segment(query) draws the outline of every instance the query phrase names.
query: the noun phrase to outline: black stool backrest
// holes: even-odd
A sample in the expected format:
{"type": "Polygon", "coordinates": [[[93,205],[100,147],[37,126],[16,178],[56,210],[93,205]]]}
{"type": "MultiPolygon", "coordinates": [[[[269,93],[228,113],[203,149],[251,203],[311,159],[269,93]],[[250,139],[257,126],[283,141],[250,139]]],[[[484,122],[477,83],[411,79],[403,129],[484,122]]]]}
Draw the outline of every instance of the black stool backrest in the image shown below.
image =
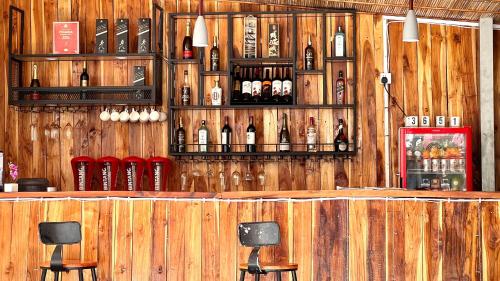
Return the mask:
{"type": "Polygon", "coordinates": [[[82,238],[81,235],[81,226],[79,222],[73,221],[68,222],[44,222],[39,224],[39,233],[42,243],[49,245],[76,244],[80,243],[82,238]]]}
{"type": "Polygon", "coordinates": [[[278,245],[280,242],[280,229],[278,223],[273,221],[268,222],[262,222],[240,223],[238,229],[240,243],[244,246],[249,247],[254,247],[267,246],[278,245]]]}

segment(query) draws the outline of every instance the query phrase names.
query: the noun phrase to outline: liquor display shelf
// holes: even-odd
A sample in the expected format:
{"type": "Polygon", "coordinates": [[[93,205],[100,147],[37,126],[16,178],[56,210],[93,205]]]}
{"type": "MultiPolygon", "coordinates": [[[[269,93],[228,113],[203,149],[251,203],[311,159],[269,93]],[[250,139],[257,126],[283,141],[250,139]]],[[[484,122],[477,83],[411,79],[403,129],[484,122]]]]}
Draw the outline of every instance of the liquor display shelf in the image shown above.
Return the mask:
{"type": "Polygon", "coordinates": [[[242,65],[255,64],[272,64],[270,63],[279,64],[283,64],[287,65],[292,66],[294,61],[292,58],[282,58],[278,57],[276,58],[232,58],[229,60],[233,63],[242,65]]]}
{"type": "Polygon", "coordinates": [[[200,75],[205,76],[227,76],[232,75],[227,71],[202,71],[201,70],[200,75]]]}
{"type": "MultiPolygon", "coordinates": [[[[10,6],[9,15],[9,58],[8,73],[9,105],[16,106],[28,106],[32,107],[77,105],[82,106],[105,105],[158,105],[162,103],[162,81],[163,47],[164,9],[155,3],[152,8],[152,19],[151,24],[154,28],[151,33],[151,43],[147,53],[109,53],[53,54],[25,54],[24,35],[26,22],[24,11],[14,6],[10,6]],[[92,69],[87,73],[86,62],[91,61],[97,62],[106,61],[114,62],[119,61],[142,61],[151,61],[152,68],[144,66],[139,62],[137,66],[133,66],[133,62],[129,64],[130,70],[134,69],[134,76],[126,83],[130,85],[89,86],[88,82],[90,77],[99,74],[92,69]],[[51,80],[51,87],[43,87],[50,83],[46,80],[39,80],[39,77],[50,77],[53,73],[45,75],[38,75],[39,69],[37,63],[56,62],[61,61],[69,62],[74,61],[84,61],[80,79],[81,87],[69,86],[58,86],[51,80]],[[27,71],[26,67],[33,67],[31,85],[25,85],[27,71]],[[144,81],[145,75],[151,75],[147,80],[152,81],[150,85],[141,85],[138,81],[144,81]],[[22,26],[16,26],[19,19],[22,26]]],[[[115,63],[103,71],[115,71],[115,63]]]]}
{"type": "Polygon", "coordinates": [[[331,62],[353,62],[355,61],[355,57],[351,56],[347,57],[326,57],[325,60],[331,62]]]}
{"type": "Polygon", "coordinates": [[[341,105],[337,104],[299,104],[295,105],[277,104],[256,104],[236,105],[233,104],[229,105],[217,106],[195,105],[191,105],[187,106],[177,105],[171,106],[172,109],[181,110],[191,110],[195,109],[206,110],[242,110],[255,108],[278,109],[352,109],[355,107],[354,104],[345,104],[341,105]]]}

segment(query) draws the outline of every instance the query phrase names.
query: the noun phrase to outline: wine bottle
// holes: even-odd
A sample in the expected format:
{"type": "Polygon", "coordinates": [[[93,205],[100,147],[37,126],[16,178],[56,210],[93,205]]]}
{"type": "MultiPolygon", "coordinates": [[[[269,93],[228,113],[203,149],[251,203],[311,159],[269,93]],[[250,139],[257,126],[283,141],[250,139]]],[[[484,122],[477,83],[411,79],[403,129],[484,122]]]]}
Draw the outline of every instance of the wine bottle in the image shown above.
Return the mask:
{"type": "Polygon", "coordinates": [[[261,101],[262,87],[262,80],[260,76],[259,68],[255,68],[252,83],[252,98],[253,102],[258,103],[261,101]]]}
{"type": "Polygon", "coordinates": [[[310,123],[308,127],[307,128],[307,151],[310,152],[316,152],[317,150],[317,133],[316,128],[314,122],[314,117],[310,117],[310,123]]]}
{"type": "Polygon", "coordinates": [[[274,102],[274,103],[278,104],[280,102],[282,94],[282,88],[283,82],[281,79],[280,67],[275,69],[275,74],[273,78],[272,85],[272,98],[274,102]]]}
{"type": "Polygon", "coordinates": [[[282,128],[280,133],[279,150],[281,152],[289,152],[290,150],[290,142],[291,144],[290,138],[290,134],[288,128],[287,117],[286,113],[283,113],[282,122],[282,128]]]}
{"type": "Polygon", "coordinates": [[[271,70],[267,69],[265,71],[265,76],[263,81],[262,82],[262,100],[265,102],[269,101],[271,99],[272,93],[272,81],[270,75],[270,71],[271,70]]]}
{"type": "Polygon", "coordinates": [[[182,105],[186,106],[190,105],[190,98],[191,94],[190,87],[188,80],[188,72],[186,69],[184,72],[184,83],[181,90],[181,95],[182,105]]]}
{"type": "Polygon", "coordinates": [[[186,152],[185,139],[185,130],[183,126],[182,117],[180,117],[179,120],[179,127],[176,131],[176,136],[177,152],[182,153],[186,152]]]}
{"type": "Polygon", "coordinates": [[[342,26],[338,26],[338,30],[335,34],[335,52],[334,56],[339,57],[345,57],[346,53],[345,52],[345,34],[342,30],[342,26]]]}
{"type": "Polygon", "coordinates": [[[235,73],[233,79],[232,98],[231,96],[233,102],[238,102],[242,100],[242,95],[241,91],[242,85],[241,87],[242,81],[240,74],[240,70],[239,66],[235,66],[235,73]]]}
{"type": "Polygon", "coordinates": [[[211,102],[212,106],[221,106],[222,104],[222,89],[219,84],[219,80],[215,80],[215,85],[212,89],[211,92],[211,102]]]}
{"type": "Polygon", "coordinates": [[[221,136],[222,148],[222,152],[226,153],[231,152],[231,147],[232,131],[231,127],[229,125],[229,120],[228,116],[225,116],[225,124],[222,129],[221,136]]]}
{"type": "Polygon", "coordinates": [[[190,34],[190,23],[188,20],[186,28],[186,34],[183,41],[183,59],[193,59],[194,55],[193,56],[193,51],[192,38],[190,34]]]}
{"type": "MultiPolygon", "coordinates": [[[[40,87],[40,82],[38,78],[38,67],[35,63],[32,68],[32,77],[30,85],[31,88],[36,88],[40,87]]],[[[40,93],[35,89],[25,98],[29,99],[30,98],[33,100],[39,100],[40,98],[40,93]]]]}
{"type": "Polygon", "coordinates": [[[343,119],[339,119],[338,132],[336,138],[334,139],[334,143],[335,151],[338,152],[343,152],[347,151],[348,147],[348,139],[343,130],[343,124],[344,126],[343,119]]]}
{"type": "Polygon", "coordinates": [[[250,116],[249,119],[249,124],[247,128],[247,133],[246,148],[246,152],[255,152],[257,151],[256,146],[256,129],[253,123],[253,116],[250,116]]]}
{"type": "Polygon", "coordinates": [[[201,124],[201,125],[198,131],[198,138],[199,152],[208,152],[209,135],[209,131],[206,125],[206,121],[202,119],[201,124]]]}
{"type": "Polygon", "coordinates": [[[345,104],[345,80],[343,76],[343,72],[341,71],[340,70],[338,74],[338,78],[336,81],[336,94],[335,101],[336,99],[336,104],[345,104]]]}
{"type": "Polygon", "coordinates": [[[291,104],[292,102],[293,88],[293,84],[292,80],[290,76],[290,72],[289,68],[286,68],[285,77],[284,77],[282,85],[283,85],[282,98],[282,102],[285,104],[291,104]]]}
{"type": "MultiPolygon", "coordinates": [[[[80,87],[88,87],[89,85],[89,76],[87,72],[87,63],[85,60],[83,63],[83,68],[82,72],[80,76],[80,87]]],[[[84,100],[87,99],[87,91],[85,90],[81,90],[80,95],[80,99],[84,100]]]]}
{"type": "Polygon", "coordinates": [[[251,100],[252,94],[252,83],[250,75],[251,69],[247,68],[245,68],[244,71],[244,76],[242,84],[242,88],[243,100],[244,102],[248,102],[251,100]]]}
{"type": "Polygon", "coordinates": [[[312,46],[311,35],[309,34],[308,40],[308,44],[306,48],[305,49],[305,66],[304,64],[305,70],[313,70],[314,68],[314,49],[312,46]]]}
{"type": "Polygon", "coordinates": [[[219,67],[220,55],[218,45],[217,36],[214,36],[214,41],[213,46],[210,51],[210,70],[213,71],[219,71],[219,67]]]}

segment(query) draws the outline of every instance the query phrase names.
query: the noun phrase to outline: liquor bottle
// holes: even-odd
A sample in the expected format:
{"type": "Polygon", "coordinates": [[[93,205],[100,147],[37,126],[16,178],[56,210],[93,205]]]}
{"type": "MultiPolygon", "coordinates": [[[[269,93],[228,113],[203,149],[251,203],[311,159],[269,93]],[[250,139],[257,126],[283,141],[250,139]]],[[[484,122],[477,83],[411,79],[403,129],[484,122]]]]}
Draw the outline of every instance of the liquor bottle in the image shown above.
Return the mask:
{"type": "Polygon", "coordinates": [[[206,121],[202,119],[201,124],[201,125],[198,131],[198,136],[199,152],[208,152],[209,135],[209,131],[206,125],[206,121]]]}
{"type": "Polygon", "coordinates": [[[249,119],[249,124],[247,128],[247,135],[246,148],[246,152],[256,152],[256,129],[253,123],[253,116],[250,116],[249,119]]]}
{"type": "Polygon", "coordinates": [[[292,102],[293,88],[293,84],[292,80],[290,76],[290,72],[289,68],[286,68],[285,76],[284,76],[282,84],[283,85],[282,98],[282,102],[285,104],[291,104],[292,102]]]}
{"type": "Polygon", "coordinates": [[[308,127],[307,128],[307,151],[310,152],[316,152],[317,150],[317,133],[314,122],[314,117],[310,117],[310,123],[308,127]]]}
{"type": "MultiPolygon", "coordinates": [[[[89,85],[89,76],[87,72],[87,64],[85,60],[83,63],[83,68],[82,72],[80,76],[80,87],[88,87],[89,85]]],[[[80,95],[80,99],[83,100],[87,99],[87,91],[85,90],[81,90],[80,95]]]]}
{"type": "Polygon", "coordinates": [[[193,59],[194,55],[193,56],[193,51],[192,38],[190,34],[190,23],[188,20],[186,28],[186,34],[183,41],[183,59],[193,59]]]}
{"type": "Polygon", "coordinates": [[[217,80],[215,80],[215,86],[212,88],[211,93],[211,102],[212,106],[221,106],[222,104],[222,89],[219,85],[219,81],[217,80]]]}
{"type": "MultiPolygon", "coordinates": [[[[40,87],[40,82],[38,78],[38,67],[35,63],[32,68],[32,77],[30,87],[32,88],[36,88],[40,87]]],[[[27,98],[31,98],[33,100],[39,100],[40,98],[40,94],[37,90],[33,90],[29,96],[27,96],[27,98]]]]}
{"type": "Polygon", "coordinates": [[[280,134],[279,147],[279,151],[282,152],[289,152],[290,150],[290,134],[288,128],[287,117],[286,113],[283,113],[282,122],[282,128],[280,134]]]}
{"type": "Polygon", "coordinates": [[[235,69],[235,73],[233,78],[233,82],[232,97],[231,97],[233,101],[238,102],[242,100],[242,94],[241,90],[242,86],[242,80],[240,74],[240,70],[239,66],[236,66],[235,69]]]}
{"type": "Polygon", "coordinates": [[[210,51],[210,70],[213,71],[219,71],[219,66],[220,56],[217,39],[217,36],[214,36],[214,41],[213,46],[210,51]]]}
{"type": "Polygon", "coordinates": [[[273,78],[272,85],[272,98],[275,104],[279,103],[282,95],[283,80],[282,82],[281,77],[280,68],[278,68],[275,70],[275,74],[273,78]]]}
{"type": "Polygon", "coordinates": [[[345,34],[342,30],[342,27],[340,26],[339,25],[338,30],[335,34],[335,51],[334,56],[339,57],[345,57],[345,34]]]}
{"type": "Polygon", "coordinates": [[[229,120],[228,116],[225,116],[225,124],[222,129],[221,133],[222,151],[223,153],[231,152],[231,147],[232,131],[231,127],[229,125],[229,120]]]}
{"type": "Polygon", "coordinates": [[[336,94],[335,101],[336,99],[336,104],[345,104],[345,80],[343,76],[343,72],[341,71],[340,70],[338,74],[338,78],[336,81],[336,94]]]}
{"type": "Polygon", "coordinates": [[[306,48],[305,49],[305,62],[304,66],[305,70],[313,70],[314,68],[314,49],[312,46],[311,35],[309,34],[308,40],[308,44],[306,48]]]}
{"type": "Polygon", "coordinates": [[[334,145],[336,153],[337,152],[343,152],[347,151],[348,147],[348,139],[343,130],[343,119],[339,119],[338,131],[337,135],[334,140],[334,145]]]}
{"type": "Polygon", "coordinates": [[[262,82],[262,100],[266,102],[270,100],[272,95],[272,81],[270,75],[270,70],[266,68],[264,80],[262,82]]]}
{"type": "Polygon", "coordinates": [[[251,100],[252,94],[252,83],[250,75],[251,69],[247,68],[245,68],[244,71],[244,76],[242,84],[242,90],[243,100],[244,102],[248,102],[251,100]]]}
{"type": "Polygon", "coordinates": [[[181,95],[182,105],[186,106],[190,105],[190,95],[191,97],[190,86],[188,80],[188,72],[186,69],[184,72],[184,83],[181,90],[181,95]]]}
{"type": "Polygon", "coordinates": [[[262,80],[260,76],[259,68],[255,68],[255,70],[252,82],[252,98],[253,102],[258,103],[261,101],[262,95],[261,97],[262,91],[262,80]]]}
{"type": "Polygon", "coordinates": [[[177,152],[182,153],[186,152],[185,139],[185,130],[183,126],[182,117],[180,117],[179,120],[179,127],[176,131],[176,136],[177,152]]]}

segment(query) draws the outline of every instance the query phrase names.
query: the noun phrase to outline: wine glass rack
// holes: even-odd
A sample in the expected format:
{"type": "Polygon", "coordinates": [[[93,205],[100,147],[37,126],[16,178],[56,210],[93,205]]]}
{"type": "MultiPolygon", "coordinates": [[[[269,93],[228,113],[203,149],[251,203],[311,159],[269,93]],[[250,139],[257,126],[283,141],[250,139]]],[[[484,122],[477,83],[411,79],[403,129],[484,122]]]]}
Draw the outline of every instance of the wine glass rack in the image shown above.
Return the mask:
{"type": "Polygon", "coordinates": [[[24,35],[25,15],[23,10],[14,6],[10,6],[9,13],[9,76],[8,83],[9,105],[20,107],[69,106],[116,105],[160,105],[162,101],[163,28],[164,9],[153,3],[152,14],[152,36],[150,53],[133,53],[121,54],[111,53],[101,54],[95,53],[73,54],[24,54],[24,35]],[[33,62],[51,63],[64,62],[75,62],[78,61],[91,61],[95,62],[108,61],[146,61],[154,68],[146,72],[152,75],[152,84],[143,86],[97,86],[87,87],[61,86],[39,87],[35,89],[42,97],[38,100],[25,99],[29,94],[33,92],[34,88],[23,86],[23,81],[26,81],[24,69],[33,62]]]}
{"type": "MultiPolygon", "coordinates": [[[[168,84],[167,95],[169,102],[169,120],[170,124],[168,134],[169,154],[178,157],[196,157],[225,159],[233,157],[294,157],[327,156],[343,158],[349,158],[357,154],[357,114],[356,110],[357,98],[356,80],[357,75],[356,62],[356,11],[351,9],[330,9],[326,10],[302,11],[267,11],[245,12],[204,12],[205,20],[221,20],[225,22],[218,27],[219,34],[224,33],[227,39],[222,42],[219,37],[219,48],[225,48],[225,52],[221,52],[220,59],[226,62],[224,69],[214,72],[206,70],[209,51],[211,46],[207,48],[196,48],[195,59],[182,59],[181,53],[183,33],[183,23],[189,20],[193,23],[198,14],[193,13],[175,13],[169,14],[169,21],[170,31],[168,36],[169,52],[167,61],[168,67],[168,84]],[[350,116],[348,124],[352,129],[348,151],[342,152],[334,151],[333,144],[325,143],[317,143],[318,151],[308,153],[306,144],[292,144],[292,151],[279,153],[277,144],[257,144],[257,152],[245,152],[243,144],[231,144],[235,151],[223,153],[220,144],[208,144],[209,152],[198,152],[197,145],[192,143],[186,144],[187,152],[178,152],[175,143],[175,131],[177,127],[178,116],[183,111],[190,110],[194,112],[206,110],[235,111],[235,115],[244,110],[270,110],[268,109],[307,110],[311,109],[342,110],[348,111],[350,116]],[[236,104],[230,99],[235,66],[250,67],[290,67],[294,92],[292,102],[288,104],[236,104]],[[235,38],[234,28],[239,28],[238,36],[243,36],[241,32],[242,26],[236,25],[242,23],[242,18],[250,15],[255,16],[259,21],[264,18],[286,17],[288,30],[285,30],[288,42],[279,42],[287,46],[287,55],[276,58],[270,58],[263,56],[255,58],[245,58],[235,50],[235,45],[242,42],[241,38],[235,38]],[[305,34],[306,30],[298,30],[304,17],[314,17],[321,21],[321,25],[313,27],[317,32],[318,43],[315,47],[317,53],[321,54],[318,63],[318,69],[312,70],[305,70],[300,68],[300,60],[297,48],[302,42],[298,42],[299,31],[305,34]],[[351,24],[348,31],[351,35],[345,37],[346,43],[346,57],[336,57],[327,48],[327,21],[329,17],[350,17],[351,24]],[[333,95],[334,88],[326,86],[333,80],[333,65],[329,73],[329,67],[334,64],[343,64],[348,66],[351,71],[348,78],[350,86],[349,101],[344,104],[335,104],[329,96],[333,95]],[[306,102],[302,99],[298,98],[301,94],[297,87],[299,76],[318,76],[318,82],[322,81],[322,95],[318,93],[317,102],[306,102]],[[218,76],[228,82],[221,86],[224,94],[222,106],[207,105],[205,101],[206,79],[212,76],[218,76]],[[180,88],[183,82],[181,72],[188,67],[196,70],[197,75],[192,77],[197,90],[192,95],[192,105],[181,105],[179,96],[180,88]]],[[[197,124],[192,124],[192,129],[196,130],[197,124]]],[[[220,133],[215,131],[211,135],[220,133]]]]}

